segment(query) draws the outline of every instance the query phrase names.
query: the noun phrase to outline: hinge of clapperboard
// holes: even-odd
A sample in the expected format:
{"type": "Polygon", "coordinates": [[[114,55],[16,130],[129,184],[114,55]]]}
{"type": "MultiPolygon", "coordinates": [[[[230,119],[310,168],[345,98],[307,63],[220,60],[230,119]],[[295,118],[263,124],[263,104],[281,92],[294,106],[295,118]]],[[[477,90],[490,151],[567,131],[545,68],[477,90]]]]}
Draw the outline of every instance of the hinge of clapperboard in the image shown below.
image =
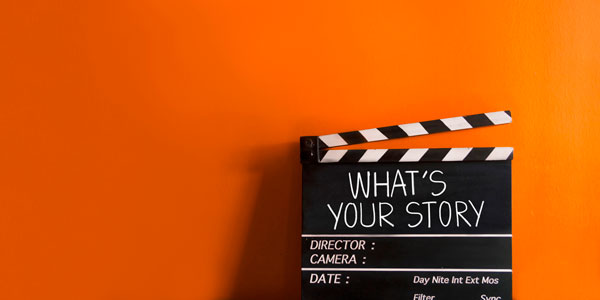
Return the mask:
{"type": "Polygon", "coordinates": [[[458,161],[486,161],[513,160],[513,147],[442,148],[385,149],[335,150],[330,150],[330,148],[379,141],[443,132],[462,130],[488,126],[507,124],[512,122],[511,111],[494,112],[405,124],[354,131],[318,136],[311,136],[301,137],[300,143],[301,149],[301,163],[362,163],[385,162],[458,161]]]}

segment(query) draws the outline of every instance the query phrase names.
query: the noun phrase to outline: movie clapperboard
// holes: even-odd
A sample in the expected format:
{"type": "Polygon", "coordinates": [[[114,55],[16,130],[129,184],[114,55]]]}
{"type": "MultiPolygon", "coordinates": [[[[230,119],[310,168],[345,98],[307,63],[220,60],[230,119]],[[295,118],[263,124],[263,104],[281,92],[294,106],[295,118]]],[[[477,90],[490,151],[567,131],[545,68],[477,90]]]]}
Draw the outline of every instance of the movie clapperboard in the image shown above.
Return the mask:
{"type": "Polygon", "coordinates": [[[302,300],[320,299],[337,300],[359,299],[464,300],[510,300],[512,296],[511,164],[514,150],[510,147],[337,150],[329,148],[391,139],[511,123],[512,119],[510,111],[495,112],[319,136],[301,137],[302,187],[302,300]]]}

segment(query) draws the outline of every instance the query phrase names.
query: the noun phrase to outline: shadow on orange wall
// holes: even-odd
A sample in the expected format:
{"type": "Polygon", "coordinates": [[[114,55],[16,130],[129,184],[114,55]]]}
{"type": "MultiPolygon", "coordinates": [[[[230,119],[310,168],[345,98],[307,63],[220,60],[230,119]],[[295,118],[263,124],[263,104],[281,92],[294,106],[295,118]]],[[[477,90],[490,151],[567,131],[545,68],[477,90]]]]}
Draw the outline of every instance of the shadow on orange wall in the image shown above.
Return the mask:
{"type": "Polygon", "coordinates": [[[295,299],[300,299],[301,237],[301,167],[297,142],[257,150],[254,157],[248,160],[252,164],[250,167],[258,170],[262,177],[256,198],[254,210],[246,236],[247,240],[242,251],[242,255],[229,300],[249,300],[260,299],[264,300],[295,299]]]}

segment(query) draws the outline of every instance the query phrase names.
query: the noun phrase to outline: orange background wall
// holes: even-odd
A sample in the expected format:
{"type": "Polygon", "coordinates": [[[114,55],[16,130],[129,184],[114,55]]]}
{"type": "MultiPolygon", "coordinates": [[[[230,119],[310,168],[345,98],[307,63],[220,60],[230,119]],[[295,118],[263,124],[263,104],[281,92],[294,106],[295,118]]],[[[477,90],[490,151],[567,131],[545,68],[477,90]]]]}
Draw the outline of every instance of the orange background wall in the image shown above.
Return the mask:
{"type": "Polygon", "coordinates": [[[514,299],[600,299],[597,288],[600,277],[599,159],[600,73],[600,1],[387,1],[15,1],[0,3],[0,299],[299,299],[301,186],[298,137],[507,109],[512,110],[514,121],[511,125],[378,143],[367,147],[431,147],[514,146],[513,177],[514,299]]]}

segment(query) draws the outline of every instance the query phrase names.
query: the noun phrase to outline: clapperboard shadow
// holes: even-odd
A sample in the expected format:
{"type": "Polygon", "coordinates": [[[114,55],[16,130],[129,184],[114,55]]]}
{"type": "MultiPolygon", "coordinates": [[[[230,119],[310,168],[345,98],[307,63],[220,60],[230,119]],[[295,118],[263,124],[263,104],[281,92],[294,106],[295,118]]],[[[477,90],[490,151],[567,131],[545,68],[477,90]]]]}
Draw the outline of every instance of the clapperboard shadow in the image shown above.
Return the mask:
{"type": "Polygon", "coordinates": [[[262,299],[266,300],[293,299],[300,299],[300,274],[298,270],[301,266],[299,259],[301,242],[298,237],[301,233],[301,188],[300,184],[301,176],[301,170],[297,160],[299,154],[298,147],[296,142],[281,144],[258,148],[249,152],[249,157],[244,157],[245,167],[260,178],[257,187],[253,185],[247,188],[256,195],[247,195],[248,199],[254,199],[253,210],[250,217],[250,222],[244,235],[242,254],[235,276],[230,296],[223,300],[247,300],[262,299]]]}

